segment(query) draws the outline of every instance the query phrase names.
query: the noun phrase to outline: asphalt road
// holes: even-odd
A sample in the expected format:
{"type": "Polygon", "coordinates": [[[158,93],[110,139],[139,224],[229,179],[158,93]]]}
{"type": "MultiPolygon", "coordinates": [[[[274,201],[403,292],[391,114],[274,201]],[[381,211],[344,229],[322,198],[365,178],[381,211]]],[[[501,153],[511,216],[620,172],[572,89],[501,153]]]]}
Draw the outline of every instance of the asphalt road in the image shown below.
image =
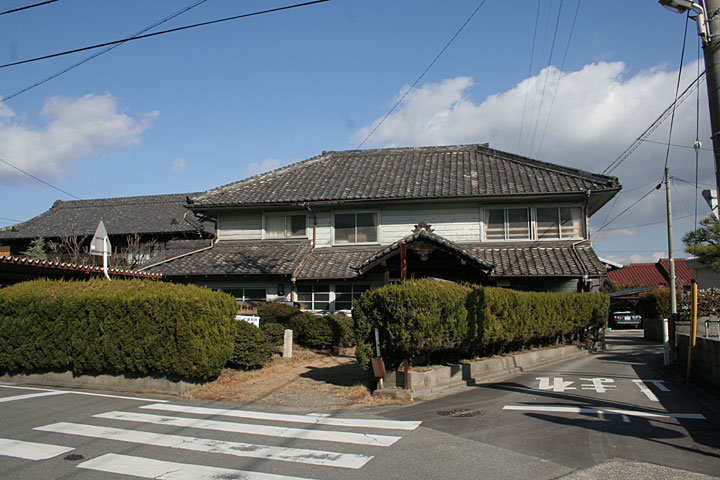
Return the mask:
{"type": "Polygon", "coordinates": [[[70,479],[159,478],[168,480],[237,479],[278,480],[290,478],[321,479],[554,479],[674,478],[697,479],[720,474],[720,418],[718,398],[707,394],[696,400],[697,390],[676,383],[658,367],[662,359],[661,347],[638,340],[634,331],[613,334],[609,350],[541,371],[535,371],[506,382],[477,386],[457,395],[411,405],[327,414],[227,403],[190,401],[176,397],[138,396],[0,384],[0,479],[70,479]]]}

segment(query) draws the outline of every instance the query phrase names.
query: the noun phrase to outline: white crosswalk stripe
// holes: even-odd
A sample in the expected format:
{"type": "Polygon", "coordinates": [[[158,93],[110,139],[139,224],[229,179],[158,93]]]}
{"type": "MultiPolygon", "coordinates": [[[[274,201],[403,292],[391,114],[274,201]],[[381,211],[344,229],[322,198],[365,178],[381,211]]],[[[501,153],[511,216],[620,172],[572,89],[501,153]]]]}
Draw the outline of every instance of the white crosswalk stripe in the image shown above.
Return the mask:
{"type": "Polygon", "coordinates": [[[277,437],[323,441],[327,442],[379,446],[390,446],[402,437],[352,432],[314,430],[253,424],[249,424],[199,419],[114,411],[94,416],[98,418],[165,425],[240,433],[277,437]]]}
{"type": "Polygon", "coordinates": [[[300,463],[356,469],[360,468],[373,457],[368,456],[304,449],[260,445],[192,437],[188,436],[163,434],[73,423],[60,422],[55,424],[38,427],[34,430],[126,442],[131,443],[194,451],[225,454],[242,457],[249,457],[300,463]]]}
{"type": "Polygon", "coordinates": [[[327,416],[328,414],[293,415],[241,410],[196,407],[168,404],[152,404],[139,407],[145,409],[204,415],[225,416],[239,418],[249,418],[261,420],[334,426],[402,430],[414,430],[420,425],[421,421],[402,421],[332,417],[327,416]]]}
{"type": "MultiPolygon", "coordinates": [[[[248,480],[313,480],[291,476],[294,472],[281,464],[303,464],[313,468],[361,469],[373,459],[380,448],[388,447],[400,440],[401,436],[380,433],[387,430],[391,433],[408,432],[419,427],[422,422],[337,417],[327,414],[297,415],[177,405],[159,402],[137,408],[166,412],[174,412],[174,416],[131,411],[110,411],[94,415],[95,424],[62,422],[35,427],[34,430],[57,436],[49,437],[62,445],[62,438],[91,438],[99,441],[122,442],[139,446],[156,447],[260,460],[249,470],[214,467],[214,462],[229,462],[210,455],[196,464],[165,461],[156,449],[154,454],[133,456],[116,454],[112,443],[104,443],[107,449],[99,456],[76,465],[86,470],[165,480],[243,479],[248,480]],[[283,438],[301,441],[304,448],[285,447],[283,438]],[[272,471],[279,472],[273,474],[261,472],[270,465],[266,462],[278,462],[272,471]],[[228,434],[242,434],[243,438],[232,437],[227,441],[228,434]],[[289,424],[308,425],[303,429],[289,424]],[[277,473],[291,473],[287,477],[277,473]],[[328,446],[337,451],[326,450],[328,446]]],[[[0,439],[0,456],[10,456],[31,460],[49,459],[74,449],[73,447],[0,439]]]]}
{"type": "Polygon", "coordinates": [[[30,460],[42,460],[52,458],[72,450],[75,448],[42,443],[29,442],[10,439],[0,438],[0,456],[6,456],[30,460]]]}
{"type": "Polygon", "coordinates": [[[79,468],[110,473],[129,475],[137,477],[161,480],[216,480],[220,479],[229,480],[311,480],[305,478],[229,469],[157,460],[140,457],[114,454],[109,454],[78,464],[79,468]]]}

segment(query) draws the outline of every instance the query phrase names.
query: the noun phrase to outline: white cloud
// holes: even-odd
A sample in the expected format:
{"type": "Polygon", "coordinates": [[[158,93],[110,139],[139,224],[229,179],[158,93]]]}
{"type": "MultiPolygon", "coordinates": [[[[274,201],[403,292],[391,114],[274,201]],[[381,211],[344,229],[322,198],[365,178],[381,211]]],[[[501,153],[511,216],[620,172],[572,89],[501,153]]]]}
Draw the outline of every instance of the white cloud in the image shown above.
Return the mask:
{"type": "Polygon", "coordinates": [[[178,173],[180,173],[186,170],[187,164],[186,166],[186,161],[182,158],[176,158],[173,162],[172,168],[171,168],[173,172],[178,173]]]}
{"type": "MultiPolygon", "coordinates": [[[[489,143],[492,148],[519,154],[549,162],[600,173],[640,136],[673,101],[678,72],[659,67],[639,72],[629,72],[623,62],[599,62],[587,65],[578,71],[562,72],[552,67],[522,81],[512,88],[479,100],[472,97],[475,86],[472,78],[463,76],[421,86],[412,91],[372,136],[365,146],[408,146],[476,143],[489,143]]],[[[619,241],[620,237],[640,243],[647,229],[635,230],[634,226],[665,220],[664,192],[655,192],[636,205],[631,206],[662,180],[666,146],[645,141],[611,175],[617,175],[624,191],[612,202],[590,220],[595,229],[627,208],[632,208],[607,227],[629,227],[628,230],[603,233],[604,241],[619,241]]],[[[705,83],[700,86],[700,113],[696,111],[695,94],[676,109],[671,143],[691,146],[695,139],[696,117],[700,117],[700,139],[706,149],[711,147],[705,83]]],[[[682,179],[695,180],[695,155],[693,150],[672,147],[669,159],[672,176],[682,179]]],[[[695,187],[676,182],[672,193],[676,215],[685,215],[695,204],[695,187]]],[[[700,182],[715,185],[712,152],[703,151],[700,156],[700,182]]],[[[693,80],[697,71],[697,63],[692,63],[684,67],[681,90],[693,80]]],[[[657,142],[667,142],[669,118],[648,139],[657,142]]],[[[358,130],[353,138],[353,144],[362,141],[383,117],[379,117],[373,123],[358,130]]],[[[404,86],[391,105],[408,89],[404,86]]],[[[661,248],[647,245],[646,250],[661,248]]]]}
{"type": "Polygon", "coordinates": [[[262,173],[281,167],[284,164],[279,160],[271,158],[268,158],[259,163],[255,162],[250,163],[247,167],[246,171],[248,175],[256,175],[262,173]]]}
{"type": "MultiPolygon", "coordinates": [[[[39,113],[46,121],[41,127],[13,120],[15,113],[7,106],[0,106],[0,157],[31,174],[40,175],[46,179],[57,180],[62,178],[67,171],[72,169],[80,159],[105,155],[116,149],[140,143],[140,134],[147,130],[158,113],[150,112],[135,119],[120,111],[117,100],[111,94],[99,95],[89,94],[79,98],[54,97],[47,100],[39,113]]],[[[0,182],[8,183],[24,178],[19,172],[0,164],[0,182]]]]}
{"type": "Polygon", "coordinates": [[[613,255],[602,257],[608,260],[625,265],[632,263],[656,263],[659,259],[668,257],[667,252],[660,251],[656,251],[644,255],[640,254],[637,254],[626,256],[621,257],[613,255]]]}

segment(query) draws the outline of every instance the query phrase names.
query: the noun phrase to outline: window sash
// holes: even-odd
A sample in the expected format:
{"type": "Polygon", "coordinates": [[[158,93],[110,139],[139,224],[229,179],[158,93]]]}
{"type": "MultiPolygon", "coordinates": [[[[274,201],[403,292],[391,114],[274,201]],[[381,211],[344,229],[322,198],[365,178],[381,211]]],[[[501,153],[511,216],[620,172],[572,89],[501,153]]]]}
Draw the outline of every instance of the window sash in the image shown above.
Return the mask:
{"type": "Polygon", "coordinates": [[[582,238],[582,209],[578,207],[560,207],[560,232],[561,238],[582,238]]]}
{"type": "Polygon", "coordinates": [[[559,230],[558,207],[540,207],[536,209],[536,215],[537,235],[538,239],[549,238],[559,238],[559,230]]]}
{"type": "Polygon", "coordinates": [[[334,217],[334,239],[335,243],[377,243],[378,239],[377,225],[378,227],[377,213],[371,212],[365,212],[363,213],[337,213],[334,217]]]}
{"type": "Polygon", "coordinates": [[[507,216],[507,226],[508,230],[507,235],[508,239],[530,239],[530,225],[528,212],[528,208],[512,208],[506,210],[507,216]]]}
{"type": "Polygon", "coordinates": [[[265,218],[265,230],[266,238],[270,239],[275,238],[301,237],[306,236],[306,216],[303,214],[295,215],[267,215],[265,218]]]}

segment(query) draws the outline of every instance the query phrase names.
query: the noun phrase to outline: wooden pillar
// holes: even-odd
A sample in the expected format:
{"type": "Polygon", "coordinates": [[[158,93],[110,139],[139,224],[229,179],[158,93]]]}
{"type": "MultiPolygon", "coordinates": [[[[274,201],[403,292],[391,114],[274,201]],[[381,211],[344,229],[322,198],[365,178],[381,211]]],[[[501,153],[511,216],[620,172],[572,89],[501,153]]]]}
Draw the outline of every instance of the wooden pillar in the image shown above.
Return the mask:
{"type": "Polygon", "coordinates": [[[400,280],[404,282],[407,278],[407,257],[406,244],[401,242],[400,247],[400,280]]]}

